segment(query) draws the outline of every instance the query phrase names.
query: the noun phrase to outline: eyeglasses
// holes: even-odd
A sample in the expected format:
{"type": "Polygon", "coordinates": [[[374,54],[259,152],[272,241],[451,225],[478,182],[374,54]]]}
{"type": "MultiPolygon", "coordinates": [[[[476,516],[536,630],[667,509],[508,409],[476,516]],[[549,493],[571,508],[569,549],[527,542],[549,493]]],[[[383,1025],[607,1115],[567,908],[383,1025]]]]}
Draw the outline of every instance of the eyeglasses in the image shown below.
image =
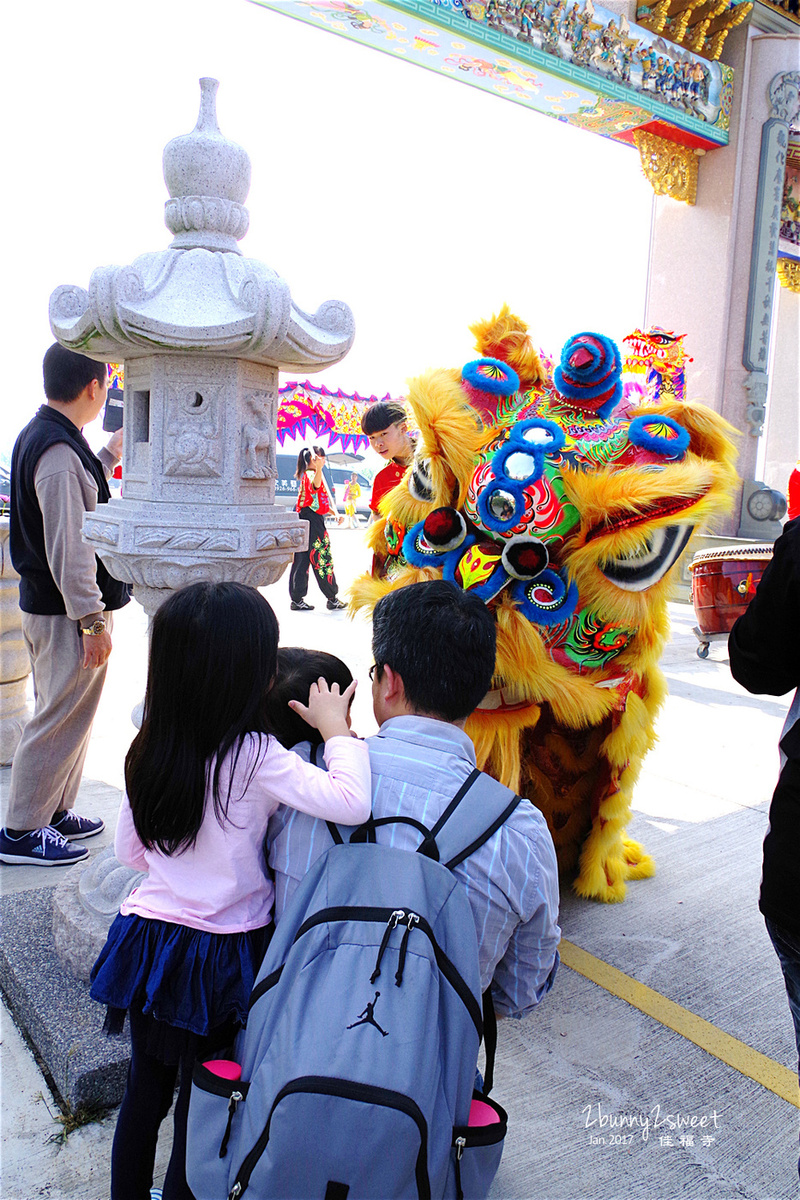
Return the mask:
{"type": "Polygon", "coordinates": [[[377,663],[373,663],[373,664],[370,668],[368,673],[370,681],[374,681],[376,671],[380,670],[377,663]]]}

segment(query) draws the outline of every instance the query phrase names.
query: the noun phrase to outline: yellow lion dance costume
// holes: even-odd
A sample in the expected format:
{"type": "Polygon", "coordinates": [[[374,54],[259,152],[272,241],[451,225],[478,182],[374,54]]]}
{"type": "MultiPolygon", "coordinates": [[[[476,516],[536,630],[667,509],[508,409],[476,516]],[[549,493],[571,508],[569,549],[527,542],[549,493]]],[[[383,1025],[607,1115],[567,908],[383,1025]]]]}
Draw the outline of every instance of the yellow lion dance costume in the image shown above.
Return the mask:
{"type": "MultiPolygon", "coordinates": [[[[390,589],[441,576],[477,593],[492,609],[497,623],[497,660],[492,689],[467,724],[480,767],[530,799],[543,811],[553,836],[562,872],[577,872],[574,886],[579,895],[605,901],[623,900],[628,880],[653,875],[654,863],[626,834],[633,788],[645,754],[654,742],[654,722],[667,690],[658,663],[668,632],[669,575],[695,529],[727,508],[736,479],[731,426],[706,406],[683,402],[672,384],[659,399],[657,371],[646,385],[623,385],[621,355],[612,341],[596,333],[571,337],[555,365],[536,354],[525,324],[504,308],[498,316],[472,327],[480,357],[460,370],[435,369],[411,381],[408,400],[418,435],[413,466],[382,503],[382,517],[368,533],[377,567],[353,586],[352,607],[369,610],[390,589]]],[[[643,378],[642,351],[648,335],[635,332],[631,369],[643,378]]]]}

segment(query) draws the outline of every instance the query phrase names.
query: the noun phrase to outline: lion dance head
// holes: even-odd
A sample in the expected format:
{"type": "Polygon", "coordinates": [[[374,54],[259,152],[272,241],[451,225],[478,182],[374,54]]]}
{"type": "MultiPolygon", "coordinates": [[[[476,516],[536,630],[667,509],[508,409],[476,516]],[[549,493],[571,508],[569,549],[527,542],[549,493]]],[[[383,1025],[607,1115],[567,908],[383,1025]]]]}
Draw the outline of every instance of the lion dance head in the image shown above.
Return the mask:
{"type": "MultiPolygon", "coordinates": [[[[439,576],[475,593],[491,608],[497,624],[497,660],[492,688],[467,724],[480,767],[532,800],[547,818],[563,872],[574,874],[577,894],[607,902],[624,899],[626,880],[652,875],[654,863],[626,834],[634,782],[654,738],[654,721],[667,687],[657,664],[668,632],[670,577],[694,530],[728,508],[735,483],[733,429],[708,407],[676,399],[676,387],[657,389],[657,359],[650,362],[649,389],[626,385],[618,346],[599,333],[580,333],[568,340],[556,364],[535,353],[525,324],[504,308],[498,316],[472,327],[479,356],[461,369],[436,369],[411,381],[408,400],[418,435],[413,466],[382,504],[382,517],[369,531],[376,566],[353,586],[352,607],[370,609],[387,590],[439,576]]],[[[632,377],[640,380],[646,335],[637,330],[632,377]]]]}

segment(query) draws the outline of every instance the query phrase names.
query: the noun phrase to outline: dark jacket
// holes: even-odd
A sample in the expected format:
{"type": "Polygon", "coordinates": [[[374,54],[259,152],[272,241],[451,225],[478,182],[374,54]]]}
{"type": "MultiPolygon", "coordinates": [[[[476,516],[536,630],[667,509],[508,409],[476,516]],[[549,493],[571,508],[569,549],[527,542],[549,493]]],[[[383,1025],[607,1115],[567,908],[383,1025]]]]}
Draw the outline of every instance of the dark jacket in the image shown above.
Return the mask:
{"type": "MultiPolygon", "coordinates": [[[[11,476],[11,504],[9,538],[12,563],[20,575],[19,596],[20,608],[25,612],[46,615],[65,614],[66,608],[47,561],[43,520],[34,485],[37,464],[47,449],[58,443],[67,443],[75,452],[88,473],[97,483],[98,504],[109,501],[110,493],[102,466],[77,427],[56,409],[43,405],[17,438],[12,455],[11,476]]],[[[130,598],[129,586],[113,578],[97,557],[97,583],[102,595],[104,610],[114,610],[123,607],[130,598]]]]}
{"type": "MultiPolygon", "coordinates": [[[[732,676],[751,693],[782,695],[800,686],[800,518],[788,523],[775,544],[773,557],[765,571],[752,602],[733,627],[728,643],[732,676]]],[[[800,724],[799,720],[782,737],[780,746],[787,760],[782,770],[770,806],[768,831],[765,839],[760,905],[761,912],[776,924],[796,935],[800,935],[800,724]]]]}

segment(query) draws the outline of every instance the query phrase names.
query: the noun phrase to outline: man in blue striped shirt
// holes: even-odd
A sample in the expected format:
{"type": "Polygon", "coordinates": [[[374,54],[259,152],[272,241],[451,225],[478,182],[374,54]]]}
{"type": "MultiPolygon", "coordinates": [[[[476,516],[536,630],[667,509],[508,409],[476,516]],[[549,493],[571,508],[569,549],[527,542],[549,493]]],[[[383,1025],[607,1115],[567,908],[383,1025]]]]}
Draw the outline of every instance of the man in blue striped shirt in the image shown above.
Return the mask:
{"type": "MultiPolygon", "coordinates": [[[[495,624],[485,605],[478,598],[438,579],[393,591],[379,601],[373,615],[373,708],[380,732],[369,739],[374,818],[406,816],[432,827],[476,765],[474,748],[464,729],[466,719],[489,689],[495,661],[495,624]]],[[[524,799],[498,831],[453,870],[467,891],[477,930],[482,990],[491,985],[497,1016],[525,1016],[552,987],[558,964],[558,875],[553,842],[541,812],[524,799]]],[[[268,832],[269,862],[275,876],[275,922],[312,863],[333,843],[325,823],[283,806],[271,819],[268,832]]],[[[415,851],[421,836],[407,823],[378,827],[377,841],[415,851]]]]}

